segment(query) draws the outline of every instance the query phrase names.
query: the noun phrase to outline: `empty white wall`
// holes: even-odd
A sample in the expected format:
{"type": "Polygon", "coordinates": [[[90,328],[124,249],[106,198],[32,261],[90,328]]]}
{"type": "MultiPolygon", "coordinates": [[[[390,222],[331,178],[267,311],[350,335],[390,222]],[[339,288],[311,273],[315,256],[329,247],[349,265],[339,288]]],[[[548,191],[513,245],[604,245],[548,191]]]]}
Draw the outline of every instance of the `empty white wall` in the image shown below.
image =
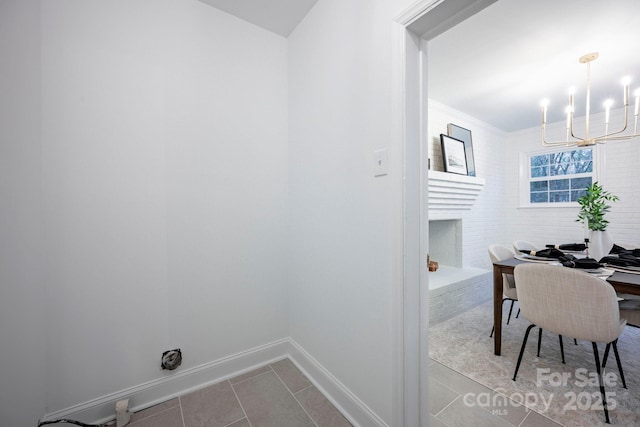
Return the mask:
{"type": "Polygon", "coordinates": [[[161,351],[180,346],[184,354],[183,370],[287,336],[286,309],[287,140],[287,40],[196,1],[170,0],[103,1],[59,0],[42,2],[42,162],[43,168],[47,309],[47,408],[50,412],[168,375],[159,368],[161,351]]]}
{"type": "Polygon", "coordinates": [[[40,2],[35,0],[3,1],[0,6],[0,278],[0,424],[7,426],[34,426],[45,411],[45,302],[42,278],[42,214],[40,126],[40,2]]]}
{"type": "Polygon", "coordinates": [[[391,147],[391,20],[411,2],[398,0],[368,1],[320,0],[289,38],[289,76],[291,227],[290,322],[291,336],[319,362],[387,423],[392,421],[393,382],[392,313],[392,266],[394,243],[393,227],[395,194],[400,194],[401,188],[394,187],[395,178],[400,177],[400,147],[391,147]],[[373,176],[373,151],[385,147],[389,148],[391,169],[388,176],[377,178],[373,176]]]}

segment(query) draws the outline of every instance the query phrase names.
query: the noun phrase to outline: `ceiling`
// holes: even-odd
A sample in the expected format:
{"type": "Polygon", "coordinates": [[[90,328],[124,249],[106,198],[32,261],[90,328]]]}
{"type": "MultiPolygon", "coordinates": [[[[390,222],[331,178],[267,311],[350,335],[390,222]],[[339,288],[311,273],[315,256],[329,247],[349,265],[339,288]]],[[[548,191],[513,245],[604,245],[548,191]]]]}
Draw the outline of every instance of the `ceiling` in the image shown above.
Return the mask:
{"type": "Polygon", "coordinates": [[[568,102],[567,90],[571,85],[576,87],[576,116],[584,115],[586,76],[586,66],[578,62],[579,57],[593,51],[599,52],[599,58],[591,63],[592,99],[592,113],[603,110],[602,104],[606,98],[614,98],[614,108],[622,106],[622,76],[632,76],[631,92],[640,86],[640,26],[637,21],[640,14],[640,0],[536,0],[499,0],[477,14],[431,40],[428,46],[428,97],[506,131],[512,131],[539,126],[541,118],[540,102],[544,97],[550,100],[548,122],[561,121],[565,116],[564,109],[568,102]]]}
{"type": "MultiPolygon", "coordinates": [[[[605,98],[614,97],[614,108],[621,106],[622,88],[619,82],[624,75],[632,76],[631,90],[640,87],[640,57],[638,43],[640,39],[640,0],[499,0],[472,17],[430,40],[428,47],[428,67],[429,97],[505,131],[513,131],[538,126],[540,122],[540,99],[550,99],[548,122],[564,120],[564,107],[568,103],[567,88],[576,86],[576,116],[583,115],[586,67],[578,62],[578,57],[597,50],[600,56],[591,66],[592,93],[592,112],[599,111],[605,98]]],[[[287,37],[318,0],[199,0],[205,3],[278,34],[287,37]]]]}
{"type": "Polygon", "coordinates": [[[200,0],[200,1],[273,32],[282,36],[287,37],[315,4],[318,0],[200,0]]]}

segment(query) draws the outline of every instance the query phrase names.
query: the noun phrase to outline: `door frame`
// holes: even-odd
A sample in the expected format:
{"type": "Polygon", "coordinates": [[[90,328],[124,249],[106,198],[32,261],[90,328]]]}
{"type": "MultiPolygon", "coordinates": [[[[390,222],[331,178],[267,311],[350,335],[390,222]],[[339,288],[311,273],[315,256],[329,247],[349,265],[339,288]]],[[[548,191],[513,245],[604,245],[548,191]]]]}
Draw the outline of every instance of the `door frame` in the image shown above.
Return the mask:
{"type": "Polygon", "coordinates": [[[429,40],[485,8],[498,0],[419,0],[393,19],[392,30],[392,146],[401,161],[401,174],[394,183],[402,200],[397,203],[395,235],[400,236],[394,248],[394,291],[394,411],[393,415],[394,425],[412,427],[416,426],[425,427],[429,424],[428,370],[429,360],[428,336],[429,316],[429,296],[427,259],[429,235],[428,222],[428,83],[427,66],[429,40]]]}

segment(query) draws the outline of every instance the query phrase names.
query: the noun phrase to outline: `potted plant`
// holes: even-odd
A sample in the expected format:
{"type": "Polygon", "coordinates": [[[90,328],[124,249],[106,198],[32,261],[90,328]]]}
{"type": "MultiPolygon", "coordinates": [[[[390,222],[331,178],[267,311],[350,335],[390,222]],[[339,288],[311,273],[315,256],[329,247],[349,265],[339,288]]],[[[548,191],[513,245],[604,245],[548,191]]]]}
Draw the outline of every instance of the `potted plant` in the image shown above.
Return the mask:
{"type": "Polygon", "coordinates": [[[584,223],[586,235],[589,239],[590,245],[590,255],[597,260],[608,254],[613,244],[606,230],[609,222],[605,217],[611,207],[607,202],[615,202],[620,199],[606,190],[596,181],[586,189],[586,193],[577,200],[580,208],[576,222],[584,223]]]}

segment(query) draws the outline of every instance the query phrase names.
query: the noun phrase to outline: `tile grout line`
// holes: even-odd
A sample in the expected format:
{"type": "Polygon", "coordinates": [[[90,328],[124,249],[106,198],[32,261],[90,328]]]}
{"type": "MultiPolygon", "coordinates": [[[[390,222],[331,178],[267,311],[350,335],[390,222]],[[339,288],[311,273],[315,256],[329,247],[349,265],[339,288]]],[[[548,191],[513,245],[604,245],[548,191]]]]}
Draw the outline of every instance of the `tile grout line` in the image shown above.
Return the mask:
{"type": "Polygon", "coordinates": [[[435,417],[436,417],[441,414],[457,400],[462,397],[458,393],[458,396],[442,408],[438,413],[434,414],[431,414],[435,417]]]}
{"type": "Polygon", "coordinates": [[[127,425],[133,425],[149,419],[150,418],[158,416],[162,414],[164,414],[170,410],[174,409],[174,408],[179,406],[179,403],[178,405],[172,406],[163,410],[148,416],[142,417],[127,425]]]}
{"type": "MultiPolygon", "coordinates": [[[[270,372],[268,371],[264,372],[262,372],[249,377],[235,383],[236,384],[240,384],[250,380],[266,374],[270,372]]],[[[232,378],[228,380],[232,386],[235,384],[230,381],[234,378],[232,378]]]]}
{"type": "MultiPolygon", "coordinates": [[[[319,427],[317,423],[313,417],[309,414],[305,408],[296,397],[294,393],[293,393],[282,379],[274,369],[273,369],[271,365],[269,365],[279,380],[285,387],[290,394],[298,404],[303,411],[308,417],[316,427],[319,427]]],[[[310,387],[310,386],[305,388],[305,389],[310,387]]]]}
{"type": "Polygon", "coordinates": [[[248,418],[246,416],[235,420],[224,426],[222,427],[229,427],[238,422],[244,419],[247,419],[247,422],[249,422],[248,418]]]}
{"type": "MultiPolygon", "coordinates": [[[[245,417],[250,427],[254,427],[253,426],[251,422],[237,393],[235,389],[234,384],[232,384],[230,380],[227,380],[229,383],[236,398],[245,417]]],[[[252,377],[250,378],[254,378],[263,374],[259,374],[252,377]]],[[[242,382],[236,383],[239,384],[245,381],[240,381],[242,382]]]]}
{"type": "Polygon", "coordinates": [[[181,398],[182,397],[178,396],[178,400],[180,409],[181,418],[183,427],[186,427],[186,424],[184,418],[184,414],[182,406],[181,398]]]}
{"type": "Polygon", "coordinates": [[[307,390],[315,386],[311,383],[309,386],[305,387],[300,390],[299,390],[296,392],[291,394],[295,394],[294,395],[302,392],[303,391],[307,390]]]}

